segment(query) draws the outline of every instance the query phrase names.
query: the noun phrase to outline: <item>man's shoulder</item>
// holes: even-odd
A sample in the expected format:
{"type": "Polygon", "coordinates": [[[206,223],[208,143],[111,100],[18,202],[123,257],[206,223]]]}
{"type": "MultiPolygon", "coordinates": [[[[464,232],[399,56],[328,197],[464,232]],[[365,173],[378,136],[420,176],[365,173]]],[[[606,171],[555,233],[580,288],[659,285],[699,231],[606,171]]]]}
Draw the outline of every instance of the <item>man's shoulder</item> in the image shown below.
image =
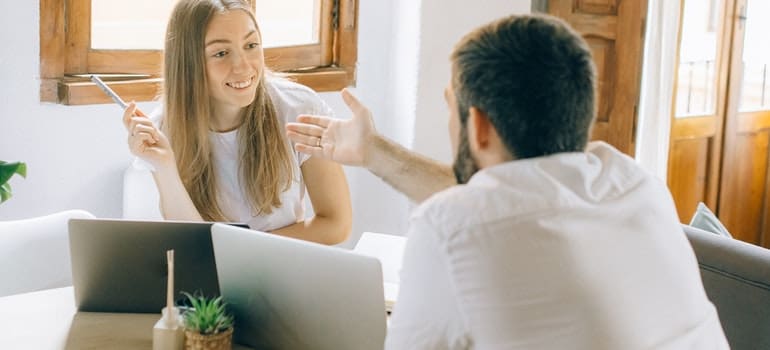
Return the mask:
{"type": "Polygon", "coordinates": [[[430,197],[418,206],[412,213],[412,221],[420,221],[435,228],[437,232],[456,233],[483,225],[487,222],[514,217],[522,214],[525,209],[523,205],[525,201],[516,194],[489,186],[466,185],[453,186],[430,197]],[[505,202],[505,207],[500,207],[500,202],[505,202]]]}
{"type": "Polygon", "coordinates": [[[511,162],[479,171],[468,184],[454,186],[432,196],[413,211],[413,220],[421,220],[433,226],[449,228],[455,231],[483,226],[495,222],[507,221],[520,223],[527,220],[537,220],[544,215],[549,216],[555,212],[576,210],[581,208],[606,206],[618,199],[644,194],[647,201],[661,201],[668,196],[665,185],[639,167],[634,161],[605,144],[593,144],[585,154],[568,154],[552,157],[511,162]]]}
{"type": "Polygon", "coordinates": [[[476,200],[484,196],[479,193],[471,190],[468,185],[463,184],[459,185],[455,185],[434,194],[421,203],[416,209],[414,213],[416,215],[435,215],[444,212],[457,210],[467,208],[466,203],[470,200],[476,200]]]}

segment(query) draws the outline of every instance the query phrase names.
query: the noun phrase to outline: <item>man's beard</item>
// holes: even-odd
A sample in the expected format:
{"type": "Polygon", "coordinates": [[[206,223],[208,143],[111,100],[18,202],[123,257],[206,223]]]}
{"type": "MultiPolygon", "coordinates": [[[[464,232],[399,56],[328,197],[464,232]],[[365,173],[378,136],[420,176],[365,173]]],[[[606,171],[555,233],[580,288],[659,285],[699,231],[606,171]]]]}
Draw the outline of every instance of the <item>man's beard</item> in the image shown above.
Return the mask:
{"type": "Polygon", "coordinates": [[[470,150],[466,126],[462,126],[460,132],[460,138],[456,157],[453,166],[454,175],[458,184],[464,184],[480,169],[470,150]]]}

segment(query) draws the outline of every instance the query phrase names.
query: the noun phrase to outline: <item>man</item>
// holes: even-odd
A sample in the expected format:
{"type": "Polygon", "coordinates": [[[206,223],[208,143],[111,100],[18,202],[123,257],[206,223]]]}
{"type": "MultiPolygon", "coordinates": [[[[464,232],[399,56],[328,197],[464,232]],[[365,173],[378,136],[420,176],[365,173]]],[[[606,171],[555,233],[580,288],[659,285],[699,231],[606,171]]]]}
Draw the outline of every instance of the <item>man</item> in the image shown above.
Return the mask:
{"type": "Polygon", "coordinates": [[[696,260],[679,224],[667,186],[638,167],[634,161],[603,142],[587,144],[595,112],[594,99],[595,74],[588,47],[579,35],[558,19],[541,16],[511,16],[483,26],[463,38],[452,53],[452,79],[444,94],[450,109],[450,134],[456,157],[452,170],[459,185],[453,186],[448,168],[413,154],[375,134],[368,111],[348,93],[342,94],[355,116],[350,122],[316,117],[302,118],[311,124],[288,125],[289,134],[300,151],[356,165],[366,166],[415,200],[425,200],[413,213],[403,262],[400,294],[388,332],[386,347],[390,349],[729,349],[714,306],[706,298],[696,260]]]}

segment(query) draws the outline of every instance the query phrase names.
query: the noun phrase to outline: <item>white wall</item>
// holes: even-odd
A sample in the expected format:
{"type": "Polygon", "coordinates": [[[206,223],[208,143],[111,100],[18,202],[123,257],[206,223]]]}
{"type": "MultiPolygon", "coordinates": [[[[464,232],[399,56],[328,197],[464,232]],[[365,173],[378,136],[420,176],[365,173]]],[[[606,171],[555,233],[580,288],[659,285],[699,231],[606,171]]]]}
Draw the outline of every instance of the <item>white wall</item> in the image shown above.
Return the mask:
{"type": "MultiPolygon", "coordinates": [[[[25,160],[29,170],[27,179],[14,178],[11,182],[15,197],[0,206],[0,220],[37,216],[74,208],[86,209],[99,217],[121,217],[122,173],[131,158],[126,146],[118,108],[113,105],[72,107],[39,103],[39,5],[37,1],[1,2],[0,7],[0,42],[4,43],[0,55],[0,160],[25,160]]],[[[486,0],[473,3],[457,0],[360,0],[358,82],[354,91],[373,111],[378,129],[390,138],[449,163],[451,155],[446,129],[447,113],[441,92],[449,79],[448,57],[452,46],[466,31],[504,14],[529,12],[530,0],[486,0]]],[[[405,233],[411,203],[374,176],[360,169],[346,168],[354,206],[354,235],[348,245],[354,243],[362,231],[405,233]]],[[[350,115],[337,93],[323,93],[323,97],[341,119],[350,115]]],[[[140,108],[147,110],[155,109],[156,103],[141,103],[140,108]]]]}
{"type": "MultiPolygon", "coordinates": [[[[15,195],[10,201],[0,205],[0,219],[31,217],[71,208],[84,208],[99,216],[116,216],[120,214],[121,173],[129,158],[120,121],[120,109],[112,105],[81,107],[68,107],[39,103],[39,52],[38,1],[13,2],[4,0],[0,6],[0,42],[4,43],[0,55],[0,133],[0,160],[24,160],[28,165],[28,177],[25,181],[17,178],[11,181],[15,195]]],[[[142,108],[152,108],[147,104],[141,104],[142,108]]]]}
{"type": "MultiPolygon", "coordinates": [[[[399,107],[398,102],[394,101],[393,76],[396,71],[393,67],[393,53],[398,44],[394,38],[394,32],[399,30],[395,24],[400,20],[407,20],[398,12],[395,4],[399,1],[360,0],[359,9],[359,25],[357,77],[356,87],[350,90],[373,112],[375,121],[379,131],[403,143],[401,128],[405,121],[391,117],[399,107]]],[[[352,246],[364,231],[382,232],[399,234],[405,232],[408,213],[408,200],[369,172],[359,168],[345,167],[351,191],[351,197],[353,205],[353,233],[345,246],[352,246]]],[[[321,96],[327,101],[335,112],[337,117],[346,119],[350,117],[350,112],[342,101],[338,93],[325,93],[321,96]]]]}
{"type": "Polygon", "coordinates": [[[452,162],[452,155],[448,132],[448,110],[444,102],[443,92],[450,79],[450,68],[449,56],[455,44],[463,35],[481,25],[505,15],[530,12],[531,0],[486,0],[474,1],[472,6],[468,0],[423,0],[420,27],[422,37],[431,39],[422,41],[420,47],[416,114],[413,149],[421,153],[446,162],[452,162]]]}

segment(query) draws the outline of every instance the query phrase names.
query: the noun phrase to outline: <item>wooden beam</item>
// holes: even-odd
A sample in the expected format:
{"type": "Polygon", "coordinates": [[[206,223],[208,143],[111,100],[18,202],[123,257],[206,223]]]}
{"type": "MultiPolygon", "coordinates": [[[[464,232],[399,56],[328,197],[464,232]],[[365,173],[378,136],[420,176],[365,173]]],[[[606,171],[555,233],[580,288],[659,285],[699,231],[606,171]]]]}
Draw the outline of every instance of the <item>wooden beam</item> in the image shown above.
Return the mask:
{"type": "Polygon", "coordinates": [[[40,98],[42,102],[58,102],[57,85],[59,80],[64,74],[64,52],[65,48],[64,29],[64,5],[65,0],[40,0],[40,77],[41,81],[40,92],[40,98]]]}
{"type": "Polygon", "coordinates": [[[339,45],[339,49],[337,66],[345,70],[349,76],[349,80],[348,85],[355,86],[356,78],[356,71],[355,67],[357,60],[357,35],[358,13],[357,0],[340,0],[340,12],[339,45]]]}
{"type": "MultiPolygon", "coordinates": [[[[93,83],[89,81],[80,81],[76,82],[61,82],[58,87],[61,103],[67,105],[78,105],[114,103],[110,98],[93,83]]],[[[149,79],[131,80],[112,82],[105,83],[126,101],[151,101],[155,100],[160,96],[161,90],[162,79],[158,78],[153,78],[149,79]]]]}

